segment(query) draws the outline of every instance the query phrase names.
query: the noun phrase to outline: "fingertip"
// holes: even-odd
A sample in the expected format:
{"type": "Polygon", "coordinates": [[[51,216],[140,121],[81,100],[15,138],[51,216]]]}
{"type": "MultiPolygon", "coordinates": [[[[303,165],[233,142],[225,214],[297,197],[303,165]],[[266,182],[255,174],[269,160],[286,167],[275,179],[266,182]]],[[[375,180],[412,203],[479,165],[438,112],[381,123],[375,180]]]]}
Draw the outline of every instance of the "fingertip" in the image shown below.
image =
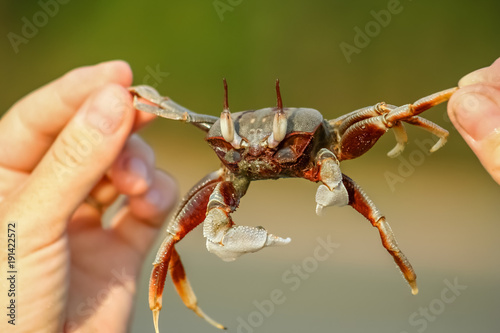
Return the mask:
{"type": "Polygon", "coordinates": [[[129,132],[133,122],[133,109],[131,96],[125,88],[115,83],[108,83],[93,94],[88,103],[82,107],[77,116],[78,120],[84,119],[85,123],[98,130],[102,134],[107,135],[111,135],[118,132],[129,132]]]}
{"type": "Polygon", "coordinates": [[[448,106],[448,113],[451,120],[468,145],[476,155],[485,169],[498,184],[500,184],[500,90],[488,85],[480,84],[475,85],[462,88],[450,99],[448,106]]]}
{"type": "Polygon", "coordinates": [[[477,70],[470,73],[466,75],[459,80],[458,85],[461,89],[462,88],[466,86],[480,83],[485,81],[485,68],[484,68],[477,70]]]}
{"type": "Polygon", "coordinates": [[[127,195],[134,196],[140,195],[146,192],[152,183],[155,170],[154,164],[155,158],[152,148],[143,141],[139,136],[134,134],[128,140],[119,156],[113,164],[109,174],[114,184],[120,193],[127,195]]]}
{"type": "Polygon", "coordinates": [[[458,86],[461,88],[472,85],[479,84],[484,84],[499,88],[500,88],[500,58],[497,58],[490,66],[479,69],[472,72],[466,75],[459,80],[458,86]]]}
{"type": "Polygon", "coordinates": [[[460,89],[450,100],[448,107],[448,111],[450,118],[457,129],[459,130],[466,140],[480,141],[494,131],[500,129],[500,91],[490,86],[484,85],[475,85],[460,89]]]}
{"type": "MultiPolygon", "coordinates": [[[[72,96],[70,89],[80,89],[80,87],[90,87],[94,90],[107,83],[115,83],[124,87],[129,87],[133,80],[133,74],[130,65],[126,62],[122,60],[114,60],[104,62],[94,65],[77,67],[71,70],[61,77],[61,79],[57,80],[58,88],[64,92],[64,95],[72,96]]],[[[85,93],[93,92],[89,88],[81,90],[86,92],[79,94],[86,98],[85,93]]]]}
{"type": "Polygon", "coordinates": [[[102,67],[102,69],[108,77],[116,78],[116,82],[124,87],[128,87],[132,84],[133,80],[133,74],[132,70],[130,66],[126,61],[119,59],[113,60],[99,63],[97,66],[102,67]]]}

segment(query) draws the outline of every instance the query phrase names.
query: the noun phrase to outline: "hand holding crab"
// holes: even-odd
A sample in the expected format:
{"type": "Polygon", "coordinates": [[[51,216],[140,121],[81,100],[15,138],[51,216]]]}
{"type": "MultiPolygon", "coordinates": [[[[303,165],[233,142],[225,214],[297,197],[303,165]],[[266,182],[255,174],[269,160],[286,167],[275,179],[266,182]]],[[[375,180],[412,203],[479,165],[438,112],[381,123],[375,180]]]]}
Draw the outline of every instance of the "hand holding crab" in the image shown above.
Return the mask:
{"type": "Polygon", "coordinates": [[[153,312],[155,328],[158,332],[158,317],[161,306],[161,298],[167,273],[170,269],[174,285],[186,305],[217,328],[225,328],[203,313],[186,278],[180,258],[175,249],[175,244],[196,226],[203,222],[203,234],[206,239],[207,249],[228,262],[243,254],[258,251],[268,246],[283,245],[290,243],[290,238],[282,238],[269,233],[262,227],[236,226],[231,218],[231,213],[237,208],[251,181],[292,177],[298,177],[321,183],[316,194],[316,211],[319,215],[324,207],[350,205],[366,218],[378,229],[383,245],[392,256],[411,288],[413,294],[417,294],[416,276],[408,260],[399,248],[391,229],[385,218],[360,187],[340,170],[340,162],[361,156],[371,148],[382,135],[390,129],[394,129],[397,145],[387,154],[393,158],[402,152],[408,139],[403,123],[412,124],[432,133],[440,138],[430,151],[435,151],[445,144],[449,132],[418,115],[424,111],[450,98],[457,88],[448,89],[423,98],[411,104],[399,106],[382,103],[360,109],[331,120],[325,120],[317,110],[306,108],[283,108],[278,80],[276,84],[277,107],[230,113],[228,103],[227,85],[224,80],[224,107],[220,117],[198,114],[186,109],[147,86],[131,87],[135,108],[164,117],[190,123],[207,132],[206,140],[222,162],[221,168],[207,176],[191,189],[179,206],[167,228],[167,235],[156,256],[150,282],[149,303],[153,312]]]}
{"type": "MultiPolygon", "coordinates": [[[[165,217],[175,201],[175,182],[165,173],[154,168],[154,151],[132,131],[155,117],[132,109],[132,99],[126,89],[132,81],[132,72],[127,64],[119,60],[74,70],[21,99],[0,120],[0,218],[2,222],[2,242],[7,249],[7,228],[15,238],[15,245],[13,270],[17,270],[15,296],[16,314],[12,325],[5,320],[0,321],[0,332],[74,332],[103,331],[113,333],[126,332],[133,306],[136,284],[143,261],[165,217]],[[107,229],[101,225],[102,215],[120,193],[128,198],[107,229]]],[[[8,252],[2,251],[0,267],[8,268],[8,252]]],[[[10,304],[6,291],[0,294],[2,304],[10,304]]],[[[8,290],[3,288],[8,281],[2,278],[2,291],[8,290]]]]}
{"type": "Polygon", "coordinates": [[[499,185],[500,183],[500,57],[492,65],[475,71],[462,78],[459,82],[460,90],[452,97],[448,106],[448,113],[454,125],[477,156],[486,170],[499,185]]]}

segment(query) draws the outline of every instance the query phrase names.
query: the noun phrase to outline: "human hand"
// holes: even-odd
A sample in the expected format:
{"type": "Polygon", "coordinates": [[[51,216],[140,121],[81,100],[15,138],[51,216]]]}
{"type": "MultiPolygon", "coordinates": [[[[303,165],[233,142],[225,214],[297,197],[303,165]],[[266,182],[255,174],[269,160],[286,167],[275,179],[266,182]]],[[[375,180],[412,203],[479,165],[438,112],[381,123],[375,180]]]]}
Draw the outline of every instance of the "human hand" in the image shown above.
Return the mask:
{"type": "Polygon", "coordinates": [[[12,107],[0,121],[0,218],[2,222],[2,248],[0,258],[2,273],[7,273],[7,224],[15,223],[16,242],[15,265],[16,275],[15,300],[16,311],[15,326],[8,323],[9,317],[5,317],[5,306],[10,304],[12,297],[6,298],[10,283],[2,274],[2,293],[0,298],[4,314],[0,324],[0,332],[68,332],[125,332],[129,321],[137,280],[143,260],[164,219],[176,198],[176,184],[170,177],[154,168],[154,153],[138,136],[130,133],[155,117],[134,110],[129,93],[126,89],[132,82],[132,74],[128,65],[120,60],[74,70],[23,98],[12,107]],[[127,200],[112,219],[108,229],[101,225],[104,210],[117,198],[118,194],[126,194],[127,200]]]}
{"type": "Polygon", "coordinates": [[[448,104],[448,114],[454,125],[477,156],[486,170],[493,178],[496,182],[500,184],[500,57],[490,66],[475,71],[467,75],[460,80],[459,85],[460,89],[453,95],[448,104]]]}

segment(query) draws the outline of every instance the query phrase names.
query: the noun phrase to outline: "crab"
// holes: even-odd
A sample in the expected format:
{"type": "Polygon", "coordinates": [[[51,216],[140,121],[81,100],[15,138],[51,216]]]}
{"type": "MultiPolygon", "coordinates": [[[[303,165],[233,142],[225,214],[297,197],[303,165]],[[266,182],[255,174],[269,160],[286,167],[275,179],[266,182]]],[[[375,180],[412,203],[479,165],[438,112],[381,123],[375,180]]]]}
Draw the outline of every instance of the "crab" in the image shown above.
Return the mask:
{"type": "Polygon", "coordinates": [[[135,108],[169,119],[191,123],[207,133],[205,139],[221,161],[221,168],[209,174],[197,183],[181,201],[166,228],[166,236],[159,249],[153,264],[149,288],[149,304],[153,314],[155,330],[159,333],[158,324],[159,312],[162,306],[162,295],[166,278],[169,270],[176,289],[186,306],[215,327],[226,328],[206,315],[197,304],[197,299],[187,279],[183,265],[174,245],[203,221],[203,233],[208,251],[215,254],[225,261],[232,261],[244,254],[259,251],[266,247],[286,245],[292,240],[268,233],[263,227],[241,226],[234,223],[231,217],[245,194],[251,181],[259,180],[298,177],[320,183],[316,193],[316,213],[320,215],[324,207],[349,205],[370,221],[372,225],[378,229],[384,248],[389,252],[411,288],[413,295],[418,293],[415,273],[410,263],[399,247],[391,228],[385,218],[357,183],[341,172],[340,162],[359,157],[368,151],[385,132],[392,128],[397,144],[387,155],[394,158],[402,152],[407,141],[407,135],[403,123],[417,126],[437,136],[438,140],[430,151],[434,152],[443,146],[447,139],[448,131],[418,115],[424,111],[440,103],[447,101],[458,88],[447,89],[402,106],[387,104],[383,102],[356,110],[331,120],[325,120],[320,112],[311,108],[283,107],[279,84],[276,80],[277,106],[254,110],[231,113],[229,109],[227,84],[224,78],[224,97],[223,110],[220,117],[195,113],[181,106],[168,97],[161,96],[154,88],[147,86],[130,87],[135,108]]]}

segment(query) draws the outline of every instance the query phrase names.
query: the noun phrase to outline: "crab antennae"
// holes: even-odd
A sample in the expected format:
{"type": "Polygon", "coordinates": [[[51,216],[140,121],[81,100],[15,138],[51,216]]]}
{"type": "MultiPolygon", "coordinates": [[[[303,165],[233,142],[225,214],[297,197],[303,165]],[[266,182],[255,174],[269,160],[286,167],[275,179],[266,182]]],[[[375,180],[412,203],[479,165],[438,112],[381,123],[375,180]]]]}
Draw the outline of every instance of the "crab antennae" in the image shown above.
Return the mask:
{"type": "Polygon", "coordinates": [[[281,141],[285,138],[287,129],[287,119],[285,113],[283,109],[283,105],[281,96],[279,82],[279,78],[276,81],[277,105],[277,111],[275,114],[273,122],[273,130],[272,134],[268,137],[268,147],[273,148],[277,147],[281,141]]]}

